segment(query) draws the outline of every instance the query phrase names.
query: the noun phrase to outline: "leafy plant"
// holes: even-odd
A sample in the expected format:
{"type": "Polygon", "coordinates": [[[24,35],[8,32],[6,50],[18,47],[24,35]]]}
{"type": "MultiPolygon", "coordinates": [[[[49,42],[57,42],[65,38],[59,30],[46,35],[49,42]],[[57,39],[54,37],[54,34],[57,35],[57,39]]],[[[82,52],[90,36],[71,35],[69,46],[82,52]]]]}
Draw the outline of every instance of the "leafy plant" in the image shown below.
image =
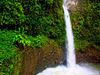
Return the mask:
{"type": "Polygon", "coordinates": [[[14,39],[14,41],[16,41],[23,45],[24,46],[31,46],[37,48],[35,47],[40,47],[45,44],[48,40],[47,37],[46,37],[42,35],[42,36],[39,35],[35,37],[25,35],[24,33],[24,35],[18,34],[20,35],[16,35],[14,39]]]}
{"type": "MultiPolygon", "coordinates": [[[[39,35],[35,37],[36,38],[31,39],[32,45],[34,47],[41,47],[47,43],[48,39],[48,38],[42,35],[39,35]]],[[[30,38],[31,38],[31,37],[30,36],[30,38]]]]}
{"type": "Polygon", "coordinates": [[[59,0],[33,0],[29,1],[25,0],[24,1],[22,0],[21,3],[24,9],[26,16],[26,21],[24,27],[27,32],[27,34],[36,35],[34,36],[39,35],[44,35],[52,39],[56,39],[56,38],[60,40],[64,40],[59,38],[62,38],[63,35],[65,35],[65,28],[63,14],[62,4],[62,0],[57,1],[59,0]]]}
{"type": "Polygon", "coordinates": [[[16,56],[16,49],[15,45],[12,44],[14,44],[13,39],[15,37],[16,33],[15,32],[3,30],[4,31],[0,30],[0,75],[11,75],[12,72],[14,68],[14,59],[16,56]]]}
{"type": "Polygon", "coordinates": [[[21,3],[20,3],[16,0],[17,1],[7,0],[1,0],[0,3],[0,10],[1,10],[0,14],[1,18],[0,19],[0,25],[8,25],[6,26],[10,25],[14,26],[15,25],[18,23],[21,23],[25,21],[25,16],[23,11],[23,7],[22,7],[21,3]]]}
{"type": "Polygon", "coordinates": [[[18,69],[17,72],[14,72],[16,66],[15,66],[17,61],[20,61],[15,59],[19,59],[20,57],[19,58],[16,50],[17,48],[15,46],[15,42],[17,41],[23,45],[24,46],[30,46],[34,48],[38,48],[41,47],[47,43],[48,39],[48,38],[42,35],[37,35],[39,36],[34,37],[19,33],[16,31],[10,31],[4,30],[0,30],[0,75],[11,75],[13,72],[19,74],[19,73],[18,69]]]}
{"type": "Polygon", "coordinates": [[[20,43],[24,46],[27,46],[25,45],[30,46],[31,42],[24,34],[24,37],[20,34],[15,36],[14,41],[18,41],[20,43]]]}
{"type": "Polygon", "coordinates": [[[52,5],[53,4],[53,0],[46,0],[47,4],[52,5]]]}
{"type": "MultiPolygon", "coordinates": [[[[100,21],[98,20],[100,20],[99,16],[100,18],[99,12],[100,14],[100,10],[99,8],[98,10],[99,6],[100,3],[95,2],[91,2],[91,0],[85,0],[81,2],[79,0],[80,4],[79,2],[78,7],[76,11],[74,12],[72,12],[71,17],[72,22],[73,26],[74,33],[75,39],[75,43],[78,39],[80,42],[77,42],[77,47],[79,47],[78,44],[79,46],[81,41],[82,43],[82,40],[85,45],[83,46],[88,45],[88,42],[92,44],[92,45],[96,45],[99,46],[100,44],[100,38],[99,40],[100,36],[99,37],[100,33],[100,21]]],[[[81,45],[80,48],[82,47],[81,45]]]]}

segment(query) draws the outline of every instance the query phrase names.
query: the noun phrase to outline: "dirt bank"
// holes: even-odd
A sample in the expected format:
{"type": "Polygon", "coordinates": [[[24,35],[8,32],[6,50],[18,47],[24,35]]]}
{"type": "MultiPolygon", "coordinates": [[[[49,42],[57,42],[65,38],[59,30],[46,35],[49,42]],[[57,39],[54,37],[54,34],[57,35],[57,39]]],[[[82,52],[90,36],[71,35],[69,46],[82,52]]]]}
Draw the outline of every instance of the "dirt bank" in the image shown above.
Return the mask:
{"type": "Polygon", "coordinates": [[[36,48],[34,49],[30,47],[25,47],[22,51],[23,56],[22,65],[22,70],[20,75],[36,75],[36,73],[37,73],[44,70],[46,68],[50,66],[54,66],[59,64],[63,58],[62,54],[63,55],[62,49],[59,47],[58,46],[54,41],[51,41],[43,47],[41,48],[36,48]]]}
{"type": "Polygon", "coordinates": [[[84,51],[78,52],[76,54],[77,63],[82,62],[95,63],[99,63],[100,65],[100,50],[97,49],[93,46],[89,46],[87,47],[86,47],[84,51]]]}
{"type": "MultiPolygon", "coordinates": [[[[45,68],[50,67],[57,65],[61,64],[60,63],[63,59],[64,55],[63,50],[59,47],[58,47],[56,43],[52,42],[49,42],[48,44],[41,48],[38,48],[34,49],[30,47],[26,47],[21,51],[23,55],[22,66],[22,70],[20,75],[36,75],[36,73],[43,71],[45,68]]],[[[96,49],[96,48],[92,46],[87,46],[85,50],[80,52],[76,52],[76,55],[77,63],[83,62],[94,63],[100,63],[100,51],[96,49]]]]}

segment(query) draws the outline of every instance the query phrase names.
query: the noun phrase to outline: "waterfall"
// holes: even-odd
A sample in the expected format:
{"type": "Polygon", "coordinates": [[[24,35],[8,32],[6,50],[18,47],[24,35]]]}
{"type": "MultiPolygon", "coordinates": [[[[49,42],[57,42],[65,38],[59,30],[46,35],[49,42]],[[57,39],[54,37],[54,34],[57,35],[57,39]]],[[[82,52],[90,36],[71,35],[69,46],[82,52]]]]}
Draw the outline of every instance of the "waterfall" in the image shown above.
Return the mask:
{"type": "MultiPolygon", "coordinates": [[[[95,70],[96,69],[90,68],[92,67],[88,65],[84,66],[86,65],[82,66],[76,64],[75,52],[74,45],[74,40],[72,30],[70,18],[70,15],[68,11],[69,7],[70,6],[66,6],[69,5],[70,1],[69,3],[66,3],[70,0],[64,0],[63,7],[64,12],[64,16],[66,27],[66,48],[67,52],[66,50],[67,58],[66,56],[67,66],[61,65],[58,66],[53,68],[48,68],[41,72],[36,75],[100,75],[99,71],[95,70]]],[[[73,1],[72,3],[74,4],[73,1]]]]}
{"type": "Polygon", "coordinates": [[[67,55],[66,59],[68,67],[70,67],[75,66],[76,62],[75,55],[74,42],[74,40],[72,30],[71,24],[70,17],[68,10],[68,8],[64,5],[66,1],[65,0],[63,5],[64,15],[66,27],[66,42],[67,40],[66,45],[66,51],[67,49],[66,53],[67,55]]]}

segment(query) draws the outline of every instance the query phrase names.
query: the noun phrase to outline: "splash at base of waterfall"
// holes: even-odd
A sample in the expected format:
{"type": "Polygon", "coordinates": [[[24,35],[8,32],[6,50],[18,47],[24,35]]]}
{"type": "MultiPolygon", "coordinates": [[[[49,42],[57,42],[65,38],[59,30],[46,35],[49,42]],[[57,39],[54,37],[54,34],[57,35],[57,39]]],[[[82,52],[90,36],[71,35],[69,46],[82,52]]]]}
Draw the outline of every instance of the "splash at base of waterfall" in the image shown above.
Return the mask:
{"type": "MultiPolygon", "coordinates": [[[[66,38],[67,42],[66,47],[67,48],[66,51],[67,58],[66,56],[67,66],[68,67],[64,66],[58,66],[54,68],[48,68],[42,72],[37,74],[38,75],[100,75],[98,70],[97,72],[96,70],[91,68],[92,67],[86,66],[87,67],[83,66],[80,66],[76,64],[75,52],[74,45],[74,39],[71,25],[70,16],[70,15],[68,11],[69,6],[67,6],[71,3],[67,1],[71,1],[69,0],[64,0],[63,7],[64,11],[64,15],[66,27],[66,38]]],[[[72,1],[71,2],[73,5],[72,1]]]]}
{"type": "Polygon", "coordinates": [[[36,74],[39,75],[99,75],[100,74],[99,71],[97,71],[94,69],[88,66],[86,67],[87,66],[83,66],[85,67],[77,65],[74,67],[70,67],[68,68],[64,66],[58,66],[54,68],[48,68],[43,71],[43,72],[36,74]],[[88,68],[87,69],[87,67],[88,67],[88,68]]]}

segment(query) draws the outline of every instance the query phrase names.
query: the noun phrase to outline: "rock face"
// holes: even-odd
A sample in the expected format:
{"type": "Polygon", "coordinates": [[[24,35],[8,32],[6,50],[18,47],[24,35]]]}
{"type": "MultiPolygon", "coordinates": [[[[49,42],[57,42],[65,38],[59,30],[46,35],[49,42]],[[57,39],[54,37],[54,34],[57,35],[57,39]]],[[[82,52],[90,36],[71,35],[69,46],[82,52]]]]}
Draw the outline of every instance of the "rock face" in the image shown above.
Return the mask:
{"type": "Polygon", "coordinates": [[[84,63],[82,62],[88,63],[86,62],[91,63],[99,63],[100,65],[100,50],[98,50],[93,46],[87,46],[85,50],[81,52],[77,52],[76,55],[77,63],[84,63]]]}
{"type": "Polygon", "coordinates": [[[23,50],[23,54],[22,52],[23,55],[22,68],[21,74],[19,75],[36,75],[36,73],[43,71],[45,68],[57,65],[63,60],[63,52],[61,48],[59,47],[58,46],[54,41],[49,41],[48,44],[44,45],[42,48],[38,48],[34,49],[29,47],[25,47],[23,50]]]}
{"type": "Polygon", "coordinates": [[[65,6],[69,9],[67,10],[74,11],[77,5],[78,1],[79,0],[63,0],[66,1],[64,5],[65,6]]]}

